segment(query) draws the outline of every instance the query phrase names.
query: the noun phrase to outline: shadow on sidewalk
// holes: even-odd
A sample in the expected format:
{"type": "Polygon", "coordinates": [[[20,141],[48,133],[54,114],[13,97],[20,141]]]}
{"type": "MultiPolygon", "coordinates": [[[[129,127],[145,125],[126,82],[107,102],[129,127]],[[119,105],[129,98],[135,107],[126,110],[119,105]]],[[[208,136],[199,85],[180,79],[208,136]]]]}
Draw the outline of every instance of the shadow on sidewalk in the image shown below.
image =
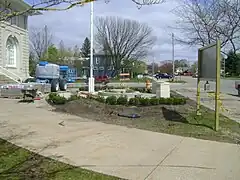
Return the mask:
{"type": "Polygon", "coordinates": [[[165,108],[167,107],[162,107],[162,112],[165,119],[165,120],[174,122],[178,122],[187,124],[197,126],[205,127],[210,129],[214,129],[212,127],[204,124],[194,123],[189,122],[188,120],[179,113],[176,111],[165,108]]]}

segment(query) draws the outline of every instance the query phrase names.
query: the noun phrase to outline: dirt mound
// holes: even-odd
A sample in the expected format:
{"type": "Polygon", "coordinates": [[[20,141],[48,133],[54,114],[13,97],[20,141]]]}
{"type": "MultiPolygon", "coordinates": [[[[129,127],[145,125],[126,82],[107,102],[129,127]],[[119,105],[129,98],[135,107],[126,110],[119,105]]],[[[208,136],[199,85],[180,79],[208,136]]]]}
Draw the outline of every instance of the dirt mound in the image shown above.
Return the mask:
{"type": "MultiPolygon", "coordinates": [[[[81,117],[88,118],[94,120],[108,122],[110,122],[114,120],[122,120],[125,118],[123,117],[119,117],[118,114],[120,113],[127,112],[132,113],[133,109],[132,107],[129,107],[117,105],[109,105],[92,100],[88,99],[79,99],[81,100],[77,100],[69,102],[64,105],[58,106],[56,106],[56,111],[58,111],[76,115],[81,117]]],[[[184,115],[190,107],[187,105],[174,106],[168,105],[159,105],[155,106],[149,106],[133,108],[136,109],[137,109],[136,113],[141,116],[140,119],[148,119],[169,120],[178,122],[180,121],[184,122],[184,115]]]]}

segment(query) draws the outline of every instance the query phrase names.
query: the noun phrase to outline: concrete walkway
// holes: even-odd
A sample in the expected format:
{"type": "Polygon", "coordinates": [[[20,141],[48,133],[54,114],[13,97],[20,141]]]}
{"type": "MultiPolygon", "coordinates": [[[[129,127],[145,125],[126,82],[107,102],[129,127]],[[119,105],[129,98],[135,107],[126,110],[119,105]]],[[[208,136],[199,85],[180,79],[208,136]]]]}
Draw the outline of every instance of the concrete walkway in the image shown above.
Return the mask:
{"type": "Polygon", "coordinates": [[[16,100],[0,99],[0,137],[7,139],[12,142],[41,154],[47,156],[75,165],[81,166],[88,169],[124,178],[136,180],[150,179],[153,180],[239,180],[240,174],[240,149],[237,145],[200,140],[170,135],[106,124],[85,119],[70,115],[55,113],[49,110],[44,101],[39,101],[34,104],[18,104],[16,100]]]}

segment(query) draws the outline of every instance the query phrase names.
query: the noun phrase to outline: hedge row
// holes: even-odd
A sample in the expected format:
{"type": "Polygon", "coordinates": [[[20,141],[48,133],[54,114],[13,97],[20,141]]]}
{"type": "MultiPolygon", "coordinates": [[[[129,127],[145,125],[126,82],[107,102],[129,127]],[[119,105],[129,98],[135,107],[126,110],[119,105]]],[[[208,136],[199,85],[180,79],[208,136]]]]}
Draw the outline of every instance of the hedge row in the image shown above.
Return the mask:
{"type": "MultiPolygon", "coordinates": [[[[96,88],[95,86],[95,91],[103,90],[110,89],[123,89],[123,87],[119,87],[109,86],[97,86],[96,88]]],[[[147,90],[144,88],[128,88],[134,91],[138,91],[144,93],[151,93],[151,89],[147,90]]],[[[88,91],[88,87],[81,87],[80,86],[79,91],[88,91]]]]}
{"type": "Polygon", "coordinates": [[[96,99],[97,101],[111,105],[127,105],[140,106],[144,106],[161,105],[182,105],[186,104],[186,98],[130,98],[129,100],[125,97],[121,97],[117,98],[116,96],[110,96],[105,99],[103,97],[99,97],[96,99]]]}
{"type": "Polygon", "coordinates": [[[65,97],[58,95],[60,94],[54,93],[50,93],[48,97],[48,102],[52,104],[59,105],[65,104],[67,102],[80,99],[81,98],[75,95],[70,96],[69,98],[65,98],[65,97]]]}
{"type": "MultiPolygon", "coordinates": [[[[186,104],[186,98],[177,97],[165,98],[142,98],[138,97],[134,98],[130,98],[129,101],[126,97],[122,97],[110,96],[105,99],[104,97],[98,96],[99,97],[95,98],[94,99],[102,103],[105,103],[111,105],[123,105],[142,106],[162,105],[182,105],[186,104]]],[[[48,101],[53,104],[58,105],[64,104],[67,102],[80,99],[80,97],[73,95],[69,98],[68,99],[56,93],[50,93],[49,96],[48,101]]],[[[90,97],[88,98],[92,98],[93,97],[90,97]]]]}

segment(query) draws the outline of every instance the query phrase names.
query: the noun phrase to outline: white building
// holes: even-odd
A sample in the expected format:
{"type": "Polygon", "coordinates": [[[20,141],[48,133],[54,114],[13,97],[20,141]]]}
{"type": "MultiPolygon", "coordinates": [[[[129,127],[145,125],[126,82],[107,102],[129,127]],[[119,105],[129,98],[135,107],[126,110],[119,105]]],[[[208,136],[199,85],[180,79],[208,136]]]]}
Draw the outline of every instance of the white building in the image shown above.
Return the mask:
{"type": "MultiPolygon", "coordinates": [[[[1,78],[0,80],[4,77],[13,80],[11,81],[23,80],[29,76],[29,47],[28,24],[28,18],[29,14],[26,14],[18,16],[12,18],[8,21],[0,21],[0,74],[1,78]]],[[[8,0],[11,4],[11,10],[15,11],[19,11],[21,12],[26,10],[31,7],[22,0],[8,0]]],[[[1,6],[1,1],[0,4],[1,6]]]]}

